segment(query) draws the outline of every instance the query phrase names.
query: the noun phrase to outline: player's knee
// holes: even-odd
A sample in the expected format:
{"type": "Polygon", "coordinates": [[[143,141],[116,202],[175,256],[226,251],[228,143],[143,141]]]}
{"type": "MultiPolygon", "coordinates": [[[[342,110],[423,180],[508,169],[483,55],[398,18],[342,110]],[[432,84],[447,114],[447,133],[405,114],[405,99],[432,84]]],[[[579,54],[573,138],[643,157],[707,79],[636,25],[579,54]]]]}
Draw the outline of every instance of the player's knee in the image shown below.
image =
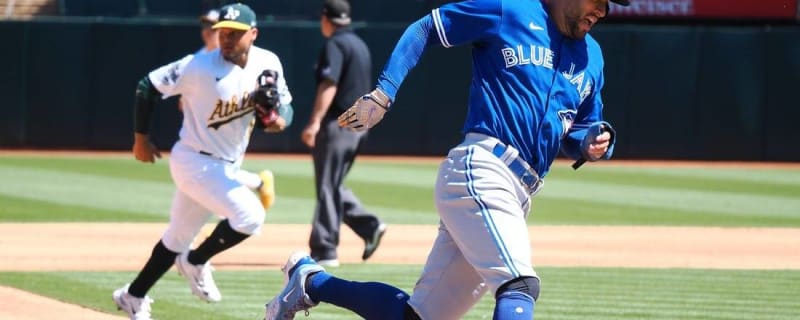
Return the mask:
{"type": "Polygon", "coordinates": [[[534,301],[538,299],[540,288],[539,284],[540,282],[538,278],[534,277],[526,276],[522,276],[524,277],[519,277],[507,282],[500,286],[496,292],[495,297],[499,297],[503,293],[511,291],[516,291],[524,293],[528,295],[534,299],[534,301]]]}
{"type": "Polygon", "coordinates": [[[238,215],[234,217],[229,218],[229,222],[232,229],[240,233],[250,235],[254,235],[259,233],[263,225],[265,217],[265,212],[262,208],[261,210],[251,210],[253,211],[246,214],[238,215]]]}
{"type": "Polygon", "coordinates": [[[183,252],[188,251],[196,235],[195,230],[180,227],[176,224],[171,223],[162,236],[161,240],[164,246],[171,251],[180,253],[183,252]]]}
{"type": "Polygon", "coordinates": [[[188,251],[191,246],[194,236],[192,235],[181,235],[176,233],[172,233],[166,232],[162,237],[161,241],[166,248],[171,251],[180,253],[183,252],[188,251]]]}

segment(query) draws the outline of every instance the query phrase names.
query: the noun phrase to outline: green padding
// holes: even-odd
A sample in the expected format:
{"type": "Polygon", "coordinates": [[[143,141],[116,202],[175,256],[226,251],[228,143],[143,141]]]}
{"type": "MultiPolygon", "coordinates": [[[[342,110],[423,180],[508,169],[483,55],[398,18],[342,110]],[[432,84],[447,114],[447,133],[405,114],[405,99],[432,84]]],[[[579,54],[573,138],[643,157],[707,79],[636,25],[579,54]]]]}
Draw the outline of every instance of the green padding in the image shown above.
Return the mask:
{"type": "Polygon", "coordinates": [[[291,104],[286,104],[284,105],[280,105],[278,108],[278,114],[284,119],[286,123],[286,127],[290,127],[293,121],[294,117],[294,112],[293,108],[291,104]]]}
{"type": "Polygon", "coordinates": [[[0,79],[0,92],[5,92],[3,99],[2,116],[0,116],[0,146],[23,146],[25,142],[25,119],[27,112],[27,83],[26,74],[28,40],[28,27],[22,22],[0,23],[0,33],[4,38],[5,48],[0,51],[0,61],[6,61],[3,68],[3,75],[0,79]]]}
{"type": "MultiPolygon", "coordinates": [[[[600,25],[592,34],[604,48],[606,85],[603,91],[606,120],[614,125],[619,135],[614,158],[769,160],[799,161],[800,149],[792,148],[800,138],[795,125],[800,116],[796,94],[800,76],[800,26],[760,27],[621,25],[600,25]]],[[[0,54],[7,67],[0,83],[7,101],[0,122],[0,147],[130,149],[133,118],[131,110],[137,81],[152,70],[197,50],[201,45],[197,24],[176,20],[83,20],[79,21],[43,20],[0,22],[0,36],[8,40],[9,48],[0,54]]],[[[403,84],[392,112],[375,128],[362,149],[364,153],[442,155],[460,140],[471,75],[470,46],[448,49],[431,47],[403,84]]],[[[292,95],[295,115],[303,124],[308,118],[315,94],[313,67],[323,41],[316,23],[264,23],[255,44],[275,52],[281,59],[292,95]]],[[[356,30],[369,45],[373,61],[373,75],[376,79],[406,24],[370,24],[356,30]]],[[[175,142],[182,115],[175,107],[176,100],[158,101],[151,134],[163,148],[175,142]]],[[[258,152],[308,152],[298,138],[303,126],[290,126],[283,135],[254,135],[250,150],[258,152]]],[[[279,4],[300,12],[291,2],[279,4]]],[[[359,11],[368,9],[354,6],[354,18],[359,11]]]]}

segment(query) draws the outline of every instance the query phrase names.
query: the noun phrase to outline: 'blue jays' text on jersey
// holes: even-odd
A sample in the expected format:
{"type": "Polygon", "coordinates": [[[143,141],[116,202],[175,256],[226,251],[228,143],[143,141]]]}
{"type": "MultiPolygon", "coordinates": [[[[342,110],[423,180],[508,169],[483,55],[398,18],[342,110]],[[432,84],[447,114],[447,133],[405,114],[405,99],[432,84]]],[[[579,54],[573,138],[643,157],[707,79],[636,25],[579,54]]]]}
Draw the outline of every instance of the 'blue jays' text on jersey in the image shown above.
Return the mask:
{"type": "Polygon", "coordinates": [[[582,40],[574,40],[563,37],[550,19],[543,3],[538,0],[474,0],[447,4],[431,12],[440,43],[445,47],[472,44],[473,77],[471,82],[468,111],[464,131],[487,134],[517,148],[522,156],[543,178],[562,146],[561,140],[564,139],[565,147],[576,147],[584,135],[588,125],[601,120],[602,103],[600,93],[603,83],[603,60],[601,50],[596,41],[588,35],[582,40]]]}

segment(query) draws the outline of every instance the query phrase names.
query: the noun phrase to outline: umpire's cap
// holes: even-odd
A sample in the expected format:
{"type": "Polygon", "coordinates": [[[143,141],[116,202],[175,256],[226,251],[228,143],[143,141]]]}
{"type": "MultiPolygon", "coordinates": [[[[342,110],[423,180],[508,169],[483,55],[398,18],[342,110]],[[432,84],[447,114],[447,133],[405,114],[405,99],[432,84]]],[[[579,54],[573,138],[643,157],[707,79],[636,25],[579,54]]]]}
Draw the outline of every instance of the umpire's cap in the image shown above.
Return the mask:
{"type": "Polygon", "coordinates": [[[218,22],[219,16],[219,11],[215,9],[211,9],[205,14],[200,16],[199,19],[200,22],[205,25],[212,25],[218,22]]]}
{"type": "Polygon", "coordinates": [[[256,16],[253,10],[249,6],[239,3],[227,5],[220,9],[220,14],[219,21],[212,27],[213,29],[228,28],[246,31],[256,27],[256,16]]]}
{"type": "Polygon", "coordinates": [[[628,0],[610,0],[613,2],[621,5],[626,6],[630,5],[630,1],[628,0]]]}
{"type": "Polygon", "coordinates": [[[331,22],[337,25],[341,26],[345,26],[351,24],[350,9],[350,3],[346,0],[325,0],[323,5],[322,14],[329,18],[331,22]]]}

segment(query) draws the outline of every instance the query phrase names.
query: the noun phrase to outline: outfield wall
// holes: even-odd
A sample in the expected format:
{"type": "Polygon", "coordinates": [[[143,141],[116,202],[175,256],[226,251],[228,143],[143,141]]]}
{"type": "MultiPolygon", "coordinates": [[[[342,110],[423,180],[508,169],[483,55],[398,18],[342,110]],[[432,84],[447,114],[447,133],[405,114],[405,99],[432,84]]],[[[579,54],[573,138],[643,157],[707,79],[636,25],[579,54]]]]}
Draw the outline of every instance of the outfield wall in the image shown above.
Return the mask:
{"type": "MultiPolygon", "coordinates": [[[[800,26],[659,26],[614,24],[598,26],[594,34],[606,51],[605,115],[619,130],[618,158],[702,159],[800,161],[800,134],[791,124],[800,117],[800,107],[793,92],[800,80],[800,26]]],[[[132,102],[136,82],[150,70],[193,51],[201,45],[195,21],[98,18],[77,20],[0,21],[0,35],[5,40],[0,59],[5,62],[0,81],[0,91],[6,100],[0,120],[0,147],[29,148],[128,149],[132,142],[132,102]]],[[[470,75],[469,48],[431,49],[403,85],[393,112],[371,134],[364,152],[376,154],[442,154],[459,140],[470,75]]],[[[305,152],[299,136],[309,114],[314,92],[312,71],[322,39],[316,23],[271,22],[263,27],[256,43],[277,53],[282,59],[289,84],[295,98],[296,122],[284,135],[255,134],[250,150],[276,152],[305,152]]],[[[358,30],[372,49],[376,76],[403,30],[404,24],[371,24],[358,30]]],[[[160,103],[152,135],[163,148],[175,141],[180,118],[174,98],[160,103]]]]}

